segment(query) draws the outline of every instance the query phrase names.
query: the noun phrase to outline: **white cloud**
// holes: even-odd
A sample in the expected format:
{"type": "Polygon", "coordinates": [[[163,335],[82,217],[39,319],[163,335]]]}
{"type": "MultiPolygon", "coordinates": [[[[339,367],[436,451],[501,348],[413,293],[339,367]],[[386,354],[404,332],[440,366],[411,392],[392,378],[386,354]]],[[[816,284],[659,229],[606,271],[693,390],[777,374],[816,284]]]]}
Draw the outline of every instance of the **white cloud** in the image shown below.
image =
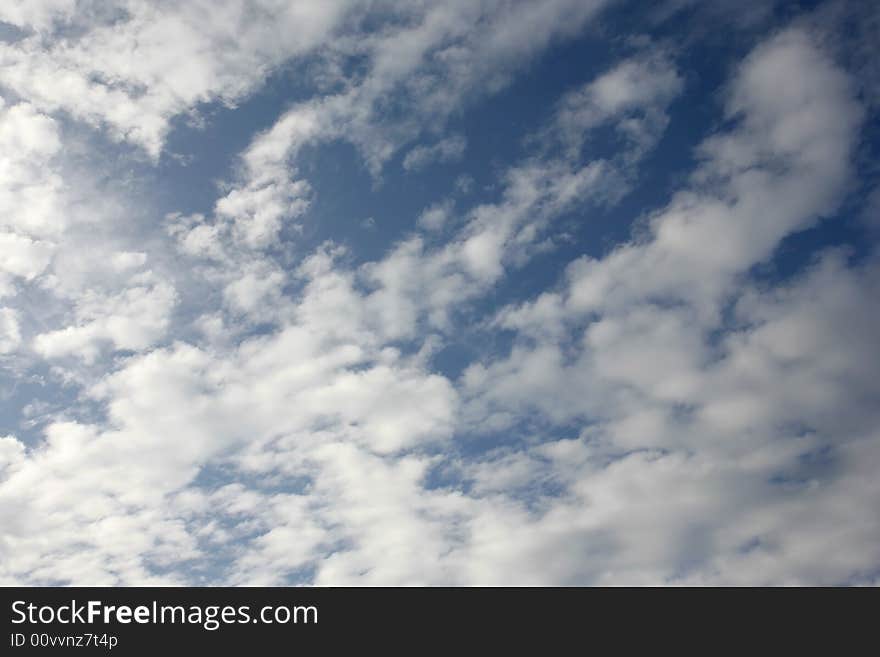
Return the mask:
{"type": "Polygon", "coordinates": [[[850,171],[849,154],[863,113],[852,97],[848,79],[811,45],[808,34],[789,30],[758,49],[744,63],[730,91],[728,114],[742,119],[736,130],[707,139],[699,150],[706,158],[695,174],[695,188],[677,193],[668,207],[651,218],[649,241],[621,246],[601,262],[585,258],[571,266],[571,305],[578,311],[585,312],[614,305],[624,306],[653,297],[684,300],[704,306],[701,310],[709,315],[734,275],[767,258],[785,235],[809,225],[835,209],[850,171]],[[781,89],[772,81],[786,79],[781,89]]]}
{"type": "Polygon", "coordinates": [[[581,88],[566,94],[559,103],[553,129],[558,132],[557,137],[570,154],[576,157],[591,129],[611,121],[628,145],[623,151],[625,159],[636,158],[652,147],[668,124],[667,107],[682,90],[683,81],[666,54],[659,51],[646,53],[626,60],[581,88]]]}
{"type": "MultiPolygon", "coordinates": [[[[509,69],[528,59],[554,39],[571,36],[606,4],[601,0],[591,2],[556,0],[549,3],[519,2],[520,12],[498,13],[499,2],[475,3],[457,2],[396,9],[409,20],[393,22],[382,38],[343,37],[334,45],[344,54],[366,55],[369,62],[368,72],[357,84],[346,83],[344,91],[297,104],[276,121],[273,126],[256,137],[241,157],[241,175],[227,195],[216,203],[215,212],[219,220],[230,222],[234,233],[247,247],[262,249],[275,242],[284,222],[294,220],[308,209],[310,188],[290,163],[303,146],[338,139],[348,140],[358,148],[372,174],[378,175],[384,162],[399,148],[419,135],[426,121],[440,125],[472,95],[480,95],[501,87],[509,69]],[[408,118],[389,121],[384,111],[385,99],[395,93],[408,118]]],[[[407,169],[420,168],[432,160],[447,161],[461,156],[467,143],[463,136],[451,136],[431,146],[415,146],[403,163],[407,169]]],[[[178,239],[192,240],[182,232],[178,239]]],[[[195,225],[190,230],[207,230],[195,225]]]]}
{"type": "Polygon", "coordinates": [[[38,30],[45,30],[51,28],[56,21],[70,20],[73,16],[76,9],[76,0],[9,0],[0,11],[0,20],[19,27],[31,27],[38,30]]]}
{"type": "Polygon", "coordinates": [[[176,299],[173,287],[162,281],[157,281],[148,273],[132,280],[136,284],[111,297],[101,294],[85,293],[77,299],[75,311],[76,317],[75,323],[66,327],[37,335],[34,341],[34,349],[47,359],[73,355],[81,357],[88,362],[93,361],[99,353],[102,343],[110,342],[116,350],[142,350],[152,345],[162,338],[169,324],[169,316],[176,299]]]}
{"type": "Polygon", "coordinates": [[[224,290],[224,297],[228,305],[235,311],[250,313],[257,312],[261,306],[271,306],[278,303],[279,290],[286,277],[282,271],[263,268],[257,266],[252,268],[241,276],[227,285],[224,290]]]}
{"type": "MultiPolygon", "coordinates": [[[[359,83],[346,85],[343,92],[294,106],[243,155],[251,174],[294,155],[303,143],[343,138],[357,146],[372,172],[378,174],[383,163],[400,147],[420,134],[426,124],[442,126],[448,117],[469,101],[502,88],[514,67],[528,60],[555,40],[572,37],[605,6],[606,1],[556,0],[549,2],[515,1],[518,11],[498,11],[510,3],[499,0],[477,3],[457,1],[396,8],[400,15],[392,15],[388,31],[381,37],[341,39],[336,46],[344,54],[366,55],[369,63],[367,73],[359,83]],[[405,112],[396,109],[393,122],[385,113],[386,100],[392,94],[405,112]]],[[[461,137],[450,137],[434,145],[431,157],[454,157],[465,145],[461,137]]]]}
{"type": "MultiPolygon", "coordinates": [[[[363,265],[361,275],[373,290],[366,301],[381,323],[383,333],[395,337],[410,336],[423,318],[434,328],[448,328],[452,313],[496,284],[507,271],[526,261],[534,254],[541,234],[553,220],[572,206],[605,193],[606,170],[602,161],[574,169],[558,161],[529,161],[506,172],[504,193],[500,202],[476,206],[466,215],[466,221],[459,231],[440,247],[430,248],[420,236],[398,243],[382,261],[363,265]]],[[[428,221],[424,213],[420,221],[428,221]]]]}
{"type": "Polygon", "coordinates": [[[16,350],[21,342],[21,336],[17,313],[14,309],[8,308],[0,308],[0,354],[7,354],[16,350]]]}
{"type": "Polygon", "coordinates": [[[410,150],[405,157],[402,164],[403,168],[408,171],[419,171],[434,162],[443,163],[451,162],[460,159],[464,154],[467,142],[464,137],[457,135],[443,139],[429,146],[421,145],[410,150]]]}
{"type": "Polygon", "coordinates": [[[172,116],[194,109],[197,104],[217,100],[231,104],[254,89],[275,68],[288,58],[318,47],[343,17],[349,3],[333,1],[320,3],[300,2],[191,2],[171,7],[164,3],[144,0],[116,4],[88,3],[74,10],[69,3],[39,3],[27,9],[18,4],[5,8],[0,18],[23,28],[36,28],[36,32],[18,41],[0,45],[0,83],[47,111],[63,110],[88,123],[108,126],[113,137],[140,145],[154,158],[159,156],[172,116]]]}
{"type": "MultiPolygon", "coordinates": [[[[91,396],[106,400],[111,423],[108,427],[58,422],[47,427],[47,443],[0,486],[0,495],[6,503],[55,506],[53,544],[60,553],[78,552],[84,543],[107,558],[107,568],[88,572],[89,581],[140,581],[145,578],[145,559],[153,560],[162,543],[177,544],[183,555],[197,555],[196,536],[180,524],[175,510],[161,503],[164,496],[184,489],[207,462],[233,458],[230,465],[267,474],[299,469],[311,474],[313,461],[335,445],[365,459],[369,454],[392,455],[420,444],[449,438],[456,399],[447,380],[411,366],[389,349],[373,354],[326,334],[321,324],[291,325],[276,335],[251,338],[229,353],[215,354],[183,344],[129,359],[122,368],[93,387],[91,396]],[[173,528],[170,538],[138,526],[142,544],[134,547],[128,564],[120,565],[115,557],[126,548],[123,537],[113,535],[117,523],[137,523],[152,517],[157,533],[173,528]],[[44,478],[37,496],[28,482],[36,475],[44,478]],[[67,510],[64,499],[78,499],[83,505],[67,510]]],[[[34,579],[80,578],[64,560],[40,568],[36,559],[25,556],[43,516],[36,512],[32,528],[9,524],[9,544],[17,557],[4,561],[7,579],[15,572],[29,572],[34,579]]],[[[297,527],[318,522],[311,514],[297,521],[286,503],[267,518],[268,527],[252,548],[276,555],[275,541],[297,527]]],[[[275,562],[250,559],[238,564],[247,581],[264,581],[251,570],[262,563],[265,568],[275,562]]],[[[291,552],[287,561],[292,569],[296,560],[291,552]]],[[[304,547],[303,555],[315,556],[304,547]]]]}
{"type": "Polygon", "coordinates": [[[420,215],[418,219],[418,225],[422,228],[429,231],[438,231],[442,229],[444,225],[448,221],[451,208],[451,204],[447,202],[435,204],[425,209],[420,215]]]}
{"type": "Polygon", "coordinates": [[[54,248],[52,244],[41,240],[35,240],[13,233],[0,233],[0,262],[2,262],[2,269],[10,274],[27,279],[32,279],[43,271],[47,266],[51,258],[54,248]]]}
{"type": "Polygon", "coordinates": [[[21,232],[31,237],[48,237],[56,235],[65,223],[65,218],[59,210],[59,199],[62,189],[62,182],[53,166],[53,160],[60,150],[60,142],[58,126],[54,120],[38,111],[28,103],[7,104],[0,98],[0,182],[0,227],[21,232]]]}

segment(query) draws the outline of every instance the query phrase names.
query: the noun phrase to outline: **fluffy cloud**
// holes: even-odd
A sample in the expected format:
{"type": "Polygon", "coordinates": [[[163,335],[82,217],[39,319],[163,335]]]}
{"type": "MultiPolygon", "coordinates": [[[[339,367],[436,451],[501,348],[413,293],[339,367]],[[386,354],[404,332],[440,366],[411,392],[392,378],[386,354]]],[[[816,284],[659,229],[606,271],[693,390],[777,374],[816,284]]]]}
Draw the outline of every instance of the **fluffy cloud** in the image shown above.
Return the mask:
{"type": "Polygon", "coordinates": [[[616,123],[616,129],[628,144],[623,153],[625,158],[634,157],[650,148],[666,127],[668,118],[665,112],[667,106],[682,91],[683,81],[665,53],[653,52],[629,59],[577,90],[570,92],[560,101],[553,130],[559,133],[557,137],[568,151],[576,158],[588,130],[609,122],[616,123]]]}
{"type": "Polygon", "coordinates": [[[51,238],[56,238],[66,221],[60,211],[61,180],[52,165],[60,147],[60,142],[57,125],[51,118],[38,112],[28,103],[9,104],[0,98],[0,209],[0,297],[13,294],[15,278],[31,280],[45,270],[51,259],[55,248],[51,238]]]}
{"type": "MultiPolygon", "coordinates": [[[[859,170],[858,147],[870,101],[834,54],[833,35],[804,20],[766,36],[734,68],[720,95],[724,113],[695,149],[691,174],[635,223],[631,238],[587,257],[558,226],[573,211],[588,229],[631,192],[639,204],[642,168],[675,115],[689,59],[667,46],[637,37],[601,72],[592,67],[547,107],[516,159],[494,167],[492,184],[469,199],[438,194],[380,256],[362,262],[340,240],[309,246],[304,236],[318,197],[307,155],[332,141],[349,141],[377,184],[395,155],[412,172],[440,160],[459,167],[469,136],[443,132],[459,113],[509,84],[541,52],[580,33],[606,3],[485,1],[385,5],[381,3],[126,3],[123,12],[92,2],[7,2],[0,16],[22,32],[0,46],[0,85],[11,93],[0,107],[0,362],[5,381],[31,373],[47,404],[34,400],[0,437],[0,583],[76,584],[802,584],[875,583],[880,550],[877,348],[880,325],[880,264],[872,249],[821,248],[787,275],[761,276],[789,239],[840,213],[859,170]],[[301,65],[308,92],[249,142],[209,208],[168,213],[101,184],[119,173],[101,159],[108,145],[81,127],[134,144],[158,160],[173,119],[211,101],[234,105],[279,67],[301,65]],[[513,294],[551,248],[571,259],[558,281],[513,294]],[[467,340],[472,348],[450,369],[444,349],[467,340]]],[[[122,160],[138,154],[116,146],[122,160]]]]}
{"type": "MultiPolygon", "coordinates": [[[[429,3],[400,6],[388,16],[388,30],[380,37],[347,34],[335,43],[336,58],[363,57],[368,63],[366,75],[356,80],[335,80],[339,73],[330,65],[330,80],[343,83],[343,91],[296,104],[251,143],[242,155],[240,180],[215,206],[218,221],[225,222],[249,247],[262,248],[274,242],[284,222],[293,222],[307,208],[309,186],[288,163],[295,158],[303,147],[344,138],[357,147],[374,176],[395,152],[420,134],[426,122],[440,127],[471,98],[502,89],[514,67],[528,60],[554,40],[570,37],[605,5],[603,0],[592,2],[561,0],[540,3],[493,0],[481,3],[455,1],[439,4],[429,3]],[[387,98],[393,94],[400,110],[386,111],[387,98]]],[[[467,143],[462,136],[449,136],[431,146],[415,146],[404,159],[404,168],[415,171],[433,160],[448,161],[461,156],[467,143]]]]}
{"type": "MultiPolygon", "coordinates": [[[[469,368],[464,380],[472,395],[467,415],[488,428],[506,427],[537,410],[553,423],[585,422],[580,441],[543,444],[513,462],[532,477],[546,476],[546,466],[528,464],[558,447],[577,454],[583,463],[573,481],[565,481],[564,471],[549,471],[566,484],[570,494],[529,527],[529,540],[509,557],[537,563],[542,550],[555,553],[554,535],[595,548],[587,570],[580,559],[558,573],[537,572],[533,581],[742,583],[755,584],[860,581],[878,556],[870,544],[878,526],[864,514],[873,502],[841,511],[846,497],[875,500],[879,490],[849,468],[850,458],[876,459],[875,359],[866,360],[879,317],[868,300],[877,294],[875,259],[850,269],[843,254],[828,254],[803,277],[777,290],[732,286],[749,267],[768,257],[785,235],[832,211],[844,187],[860,113],[847,80],[802,32],[786,32],[759,47],[743,64],[728,93],[728,109],[740,126],[701,145],[705,159],[694,175],[695,189],[679,193],[670,206],[651,218],[648,237],[616,249],[603,259],[581,259],[570,266],[563,293],[548,293],[531,303],[507,309],[495,321],[523,335],[506,360],[469,368]],[[737,323],[728,327],[721,311],[733,294],[737,323]],[[844,552],[835,552],[833,535],[850,540],[844,552]],[[784,90],[772,88],[785,78],[784,90]]],[[[491,483],[511,468],[511,455],[476,468],[474,477],[491,483]]],[[[503,581],[504,564],[491,581],[503,581]]]]}
{"type": "Polygon", "coordinates": [[[153,158],[158,157],[172,116],[195,109],[197,104],[217,100],[231,104],[253,89],[272,69],[291,56],[304,53],[320,45],[342,17],[349,3],[332,1],[317,5],[307,2],[195,2],[173,7],[164,2],[146,1],[118,3],[11,3],[0,11],[0,19],[29,31],[23,39],[0,46],[3,72],[0,83],[48,111],[64,110],[89,123],[107,126],[113,138],[128,140],[144,148],[153,158]]]}
{"type": "Polygon", "coordinates": [[[38,335],[34,341],[34,349],[46,358],[55,358],[68,355],[78,355],[91,362],[97,355],[103,341],[110,342],[116,350],[142,350],[152,345],[163,335],[168,323],[168,317],[175,300],[174,289],[166,283],[153,280],[148,274],[132,280],[134,285],[113,296],[86,293],[78,298],[75,311],[77,320],[67,327],[38,335]]]}
{"type": "Polygon", "coordinates": [[[0,354],[5,354],[13,351],[21,344],[21,334],[16,311],[10,308],[2,308],[0,311],[0,354]]]}

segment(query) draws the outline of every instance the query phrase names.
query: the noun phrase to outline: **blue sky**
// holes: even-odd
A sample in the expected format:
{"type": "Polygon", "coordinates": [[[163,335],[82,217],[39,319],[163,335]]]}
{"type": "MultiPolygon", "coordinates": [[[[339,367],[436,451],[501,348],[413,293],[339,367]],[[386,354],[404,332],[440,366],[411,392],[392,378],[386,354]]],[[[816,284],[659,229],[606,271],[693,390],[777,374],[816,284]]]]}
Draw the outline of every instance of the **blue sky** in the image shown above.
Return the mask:
{"type": "Polygon", "coordinates": [[[880,14],[871,2],[504,0],[426,2],[225,0],[217,2],[33,0],[0,8],[0,584],[344,585],[876,584],[880,560],[880,434],[880,312],[878,117],[880,74],[873,42],[880,14]]]}

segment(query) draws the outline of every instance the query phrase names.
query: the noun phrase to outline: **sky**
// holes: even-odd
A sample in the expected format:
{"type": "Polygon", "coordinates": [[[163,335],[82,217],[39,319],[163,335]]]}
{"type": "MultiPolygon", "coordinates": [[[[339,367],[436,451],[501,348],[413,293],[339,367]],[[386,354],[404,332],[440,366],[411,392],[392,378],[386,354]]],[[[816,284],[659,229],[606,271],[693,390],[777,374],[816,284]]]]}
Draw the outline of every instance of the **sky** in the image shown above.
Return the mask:
{"type": "Polygon", "coordinates": [[[880,6],[871,1],[613,0],[191,0],[7,0],[0,4],[0,585],[405,585],[880,585],[880,102],[880,6]]]}

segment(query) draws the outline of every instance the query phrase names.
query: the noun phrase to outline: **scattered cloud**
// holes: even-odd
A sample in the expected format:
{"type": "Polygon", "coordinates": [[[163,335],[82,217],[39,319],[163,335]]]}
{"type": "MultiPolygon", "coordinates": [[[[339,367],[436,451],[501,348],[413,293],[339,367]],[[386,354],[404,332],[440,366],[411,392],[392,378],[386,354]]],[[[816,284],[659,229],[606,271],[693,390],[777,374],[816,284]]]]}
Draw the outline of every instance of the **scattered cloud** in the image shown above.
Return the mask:
{"type": "Polygon", "coordinates": [[[672,1],[621,29],[615,3],[576,0],[415,3],[330,2],[108,3],[48,1],[4,3],[0,19],[19,31],[0,43],[0,377],[7,408],[0,415],[0,580],[2,584],[509,585],[632,584],[874,584],[880,558],[878,352],[880,285],[869,152],[876,112],[864,58],[843,56],[840,41],[845,3],[827,2],[780,25],[768,12],[737,25],[744,43],[723,49],[697,33],[678,42],[655,34],[728,15],[672,1]],[[196,145],[188,167],[163,156],[174,131],[222,139],[239,129],[251,136],[219,175],[196,145]],[[490,123],[516,150],[486,154],[466,117],[487,107],[498,113],[490,123]],[[537,85],[547,97],[532,111],[521,94],[537,85]],[[719,66],[695,66],[694,40],[719,66]],[[200,127],[176,121],[199,113],[200,127]],[[206,110],[223,107],[230,124],[206,110]],[[681,99],[706,104],[695,113],[681,99]]]}
{"type": "Polygon", "coordinates": [[[418,171],[426,167],[433,162],[444,163],[455,161],[463,157],[466,147],[466,139],[460,135],[449,137],[428,146],[418,146],[410,150],[405,157],[402,164],[403,168],[408,171],[418,171]]]}

